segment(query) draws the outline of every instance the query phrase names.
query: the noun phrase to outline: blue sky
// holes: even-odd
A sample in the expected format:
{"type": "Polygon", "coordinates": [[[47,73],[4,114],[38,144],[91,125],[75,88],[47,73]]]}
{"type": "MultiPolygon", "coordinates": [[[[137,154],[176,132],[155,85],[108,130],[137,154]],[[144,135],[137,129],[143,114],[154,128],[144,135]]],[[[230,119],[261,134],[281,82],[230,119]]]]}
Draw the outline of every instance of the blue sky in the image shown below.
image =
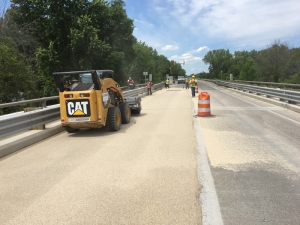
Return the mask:
{"type": "MultiPolygon", "coordinates": [[[[128,17],[134,20],[134,35],[138,41],[144,42],[149,46],[157,50],[159,54],[165,55],[170,60],[174,60],[178,62],[186,61],[182,68],[186,70],[187,75],[204,71],[208,72],[208,66],[203,63],[202,59],[209,50],[228,49],[232,54],[236,51],[244,51],[259,50],[267,48],[276,39],[292,47],[300,47],[300,0],[124,0],[126,4],[126,9],[128,17]]],[[[1,16],[4,8],[9,6],[9,0],[0,0],[1,16]]]]}
{"type": "Polygon", "coordinates": [[[300,47],[300,0],[124,0],[126,4],[126,9],[128,17],[134,20],[134,35],[138,40],[143,42],[157,50],[159,54],[165,55],[170,60],[174,60],[178,62],[186,61],[186,65],[182,65],[182,68],[186,70],[187,75],[204,71],[208,72],[208,65],[203,64],[202,59],[209,50],[228,49],[232,53],[245,50],[247,51],[264,49],[270,46],[275,39],[280,40],[281,43],[287,44],[291,47],[300,47]]]}

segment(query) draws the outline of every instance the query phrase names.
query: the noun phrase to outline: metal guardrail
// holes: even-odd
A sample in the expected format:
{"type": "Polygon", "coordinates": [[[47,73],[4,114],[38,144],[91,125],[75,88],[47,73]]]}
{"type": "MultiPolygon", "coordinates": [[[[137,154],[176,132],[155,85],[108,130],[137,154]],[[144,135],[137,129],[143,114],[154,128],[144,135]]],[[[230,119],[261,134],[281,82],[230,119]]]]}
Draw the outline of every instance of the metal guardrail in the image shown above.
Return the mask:
{"type": "MultiPolygon", "coordinates": [[[[47,105],[47,101],[52,100],[58,100],[59,98],[59,96],[50,96],[52,97],[47,97],[35,99],[26,100],[14,102],[0,104],[0,108],[12,107],[15,106],[24,105],[32,103],[39,103],[39,106],[45,108],[47,105]]],[[[128,90],[128,86],[124,86],[126,87],[119,87],[123,90],[121,91],[125,91],[128,90]]],[[[137,84],[136,87],[138,88],[146,86],[143,84],[137,84]]],[[[134,90],[136,90],[135,88],[134,90]]]]}
{"type": "Polygon", "coordinates": [[[295,88],[300,89],[300,84],[281,83],[267,82],[251,81],[238,80],[234,80],[234,83],[249,84],[254,85],[258,85],[266,87],[281,87],[279,88],[283,87],[285,89],[289,87],[289,88],[293,88],[293,89],[295,88]]]}
{"type": "Polygon", "coordinates": [[[291,104],[299,104],[300,102],[300,92],[291,90],[276,88],[272,88],[257,86],[241,84],[238,84],[234,82],[226,82],[218,80],[210,80],[210,81],[219,85],[231,88],[250,92],[251,93],[255,93],[258,95],[264,95],[268,98],[277,98],[281,101],[286,101],[291,104]]]}
{"type": "MultiPolygon", "coordinates": [[[[40,102],[43,107],[42,109],[26,112],[21,112],[4,115],[0,117],[0,138],[19,132],[26,130],[28,130],[33,127],[43,125],[47,123],[52,122],[59,119],[60,115],[59,108],[60,108],[59,104],[56,105],[46,106],[46,101],[51,100],[58,99],[58,96],[54,96],[50,97],[37,99],[27,100],[16,102],[0,104],[0,108],[10,107],[13,106],[22,105],[30,103],[40,102]]],[[[131,90],[125,91],[123,92],[125,97],[133,97],[147,92],[147,88],[143,85],[138,85],[141,87],[131,90]]],[[[161,83],[153,85],[152,90],[154,92],[164,87],[164,83],[161,83]]]]}
{"type": "Polygon", "coordinates": [[[50,97],[47,97],[36,99],[25,100],[21,101],[8,103],[0,104],[0,108],[13,107],[11,106],[25,105],[27,104],[39,102],[40,107],[46,107],[46,102],[50,100],[54,100],[58,99],[58,96],[54,96],[50,97]]]}
{"type": "Polygon", "coordinates": [[[6,116],[3,118],[0,117],[0,137],[6,136],[15,133],[25,130],[27,130],[33,127],[45,124],[56,120],[59,119],[60,114],[59,109],[59,105],[54,105],[56,106],[36,110],[20,114],[15,114],[8,117],[6,116]]]}

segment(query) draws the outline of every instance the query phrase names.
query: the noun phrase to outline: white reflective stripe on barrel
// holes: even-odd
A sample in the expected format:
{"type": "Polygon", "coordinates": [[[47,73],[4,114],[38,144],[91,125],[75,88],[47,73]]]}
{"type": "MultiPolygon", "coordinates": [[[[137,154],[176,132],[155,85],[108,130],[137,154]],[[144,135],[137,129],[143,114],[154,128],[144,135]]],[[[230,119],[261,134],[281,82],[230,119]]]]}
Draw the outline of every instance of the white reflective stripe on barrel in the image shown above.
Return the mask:
{"type": "Polygon", "coordinates": [[[198,104],[210,104],[210,100],[198,100],[198,104]]]}
{"type": "Polygon", "coordinates": [[[210,108],[198,108],[198,112],[210,112],[210,108]]]}

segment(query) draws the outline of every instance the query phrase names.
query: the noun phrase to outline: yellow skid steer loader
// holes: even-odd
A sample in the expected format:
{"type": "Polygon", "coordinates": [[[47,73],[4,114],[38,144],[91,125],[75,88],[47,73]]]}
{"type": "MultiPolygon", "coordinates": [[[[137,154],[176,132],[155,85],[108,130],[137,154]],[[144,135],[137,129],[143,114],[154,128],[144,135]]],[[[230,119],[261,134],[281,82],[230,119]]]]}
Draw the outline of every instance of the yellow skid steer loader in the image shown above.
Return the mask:
{"type": "MultiPolygon", "coordinates": [[[[59,89],[60,111],[61,123],[68,133],[72,133],[76,132],[81,128],[97,128],[106,127],[112,131],[117,131],[121,128],[121,123],[126,124],[130,122],[131,114],[131,107],[126,101],[123,93],[118,83],[113,79],[114,71],[110,70],[90,70],[88,71],[54,72],[53,74],[56,85],[59,89]]],[[[140,98],[128,98],[132,105],[140,105],[140,98]]]]}

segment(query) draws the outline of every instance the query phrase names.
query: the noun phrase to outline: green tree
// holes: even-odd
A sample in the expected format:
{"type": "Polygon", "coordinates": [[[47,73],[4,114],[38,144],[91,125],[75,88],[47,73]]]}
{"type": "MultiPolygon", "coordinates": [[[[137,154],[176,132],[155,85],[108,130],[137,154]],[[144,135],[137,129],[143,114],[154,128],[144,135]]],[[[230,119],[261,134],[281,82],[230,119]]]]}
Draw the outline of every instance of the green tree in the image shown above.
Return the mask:
{"type": "Polygon", "coordinates": [[[31,35],[30,30],[33,28],[29,26],[21,26],[17,24],[14,20],[15,14],[16,16],[17,11],[12,9],[8,9],[5,15],[3,30],[4,32],[4,36],[9,37],[17,44],[18,51],[26,56],[30,62],[34,65],[35,59],[35,52],[39,45],[37,41],[34,36],[31,35]]]}
{"type": "Polygon", "coordinates": [[[123,67],[127,62],[127,60],[132,60],[133,49],[132,45],[137,41],[132,34],[133,30],[133,20],[129,19],[124,8],[125,4],[123,0],[115,0],[108,2],[101,0],[95,0],[91,2],[87,0],[71,1],[67,0],[57,1],[51,0],[35,1],[13,0],[12,8],[16,9],[17,13],[14,19],[20,24],[34,27],[31,32],[37,39],[41,47],[38,53],[38,60],[44,60],[55,52],[55,61],[48,62],[52,65],[45,66],[46,62],[37,62],[38,65],[43,65],[44,67],[39,69],[45,81],[51,75],[50,71],[65,71],[85,69],[114,69],[118,81],[122,80],[124,76],[123,67]],[[56,64],[52,62],[60,62],[56,64]]]}
{"type": "Polygon", "coordinates": [[[240,72],[239,79],[242,80],[252,81],[256,79],[255,62],[253,61],[255,60],[250,57],[248,57],[245,62],[242,66],[240,72]]]}
{"type": "Polygon", "coordinates": [[[300,84],[300,70],[299,72],[291,76],[283,82],[287,83],[296,84],[300,84]]]}
{"type": "Polygon", "coordinates": [[[108,3],[104,1],[99,0],[92,2],[88,9],[88,13],[91,17],[94,25],[98,30],[98,39],[109,46],[110,48],[106,48],[104,52],[105,55],[98,57],[98,66],[99,64],[99,58],[101,59],[101,65],[105,68],[109,68],[114,70],[116,79],[121,83],[125,83],[128,77],[128,70],[131,66],[128,66],[135,56],[133,46],[136,42],[136,38],[132,35],[134,27],[133,24],[133,20],[128,18],[126,13],[125,6],[125,2],[122,0],[113,0],[108,3]]]}
{"type": "MultiPolygon", "coordinates": [[[[17,12],[13,9],[8,9],[6,12],[4,17],[0,19],[0,37],[6,37],[13,41],[19,53],[24,55],[26,57],[27,61],[31,66],[33,71],[37,71],[36,70],[35,64],[36,65],[35,53],[38,47],[38,44],[35,38],[31,36],[30,32],[29,31],[31,28],[27,26],[19,26],[14,20],[14,16],[17,12]]],[[[35,79],[35,84],[37,88],[38,86],[38,79],[35,79]]]]}
{"type": "Polygon", "coordinates": [[[256,59],[256,69],[258,77],[258,79],[264,81],[279,82],[280,80],[284,80],[291,75],[289,71],[289,63],[293,55],[289,48],[286,44],[282,44],[279,40],[274,40],[276,41],[272,42],[270,47],[264,50],[260,51],[258,56],[256,59]]]}
{"type": "Polygon", "coordinates": [[[104,57],[111,53],[111,46],[103,41],[99,40],[97,33],[98,33],[98,29],[93,27],[92,21],[88,16],[84,15],[85,16],[80,16],[77,20],[77,25],[75,28],[71,28],[70,37],[70,44],[73,61],[78,63],[78,65],[74,65],[75,67],[79,67],[78,70],[99,69],[97,66],[100,64],[99,59],[104,59],[100,62],[105,65],[109,64],[107,61],[112,57],[104,57]]]}
{"type": "MultiPolygon", "coordinates": [[[[24,55],[19,53],[16,45],[11,39],[7,38],[0,37],[0,88],[0,103],[6,103],[20,100],[25,99],[29,99],[34,97],[35,90],[34,83],[34,75],[32,71],[29,63],[24,55]]],[[[16,108],[7,108],[0,113],[9,113],[20,110],[16,108]]]]}
{"type": "Polygon", "coordinates": [[[244,51],[236,51],[234,54],[231,65],[228,71],[228,74],[233,74],[233,75],[235,79],[244,80],[254,80],[256,77],[255,65],[255,61],[254,61],[257,56],[257,52],[254,50],[250,51],[252,52],[244,51]]]}
{"type": "Polygon", "coordinates": [[[133,62],[131,62],[132,66],[130,67],[132,68],[130,76],[139,83],[141,83],[145,82],[145,78],[143,74],[143,72],[148,72],[148,74],[153,74],[154,72],[154,66],[152,54],[153,54],[153,50],[152,48],[147,46],[144,42],[138,42],[133,45],[133,47],[135,54],[135,58],[133,62]]]}
{"type": "Polygon", "coordinates": [[[211,79],[210,74],[206,72],[201,72],[194,75],[199,79],[211,79]]]}
{"type": "Polygon", "coordinates": [[[41,92],[45,96],[57,94],[56,88],[53,81],[52,72],[61,71],[76,70],[80,68],[80,64],[78,62],[74,62],[74,56],[72,53],[71,38],[71,28],[76,28],[78,22],[78,18],[84,13],[88,3],[89,2],[84,0],[74,1],[66,1],[68,0],[57,1],[51,0],[35,1],[13,0],[11,7],[14,12],[13,18],[19,26],[28,27],[31,36],[35,38],[39,44],[39,48],[36,52],[36,63],[42,88],[41,92]]]}
{"type": "Polygon", "coordinates": [[[233,56],[229,51],[230,50],[219,49],[221,50],[216,50],[210,51],[204,56],[203,61],[205,64],[209,64],[209,74],[210,72],[212,78],[221,78],[221,76],[225,76],[227,74],[230,67],[232,63],[231,58],[232,60],[233,56]]]}
{"type": "MultiPolygon", "coordinates": [[[[162,55],[158,55],[157,51],[151,47],[147,46],[144,42],[138,42],[134,44],[135,58],[133,62],[130,65],[132,69],[131,72],[131,76],[136,78],[137,82],[144,82],[145,79],[143,75],[142,76],[143,72],[147,72],[152,75],[153,82],[160,82],[165,80],[166,74],[170,74],[170,69],[171,65],[174,65],[174,61],[169,61],[166,57],[162,55]]],[[[181,65],[177,65],[175,70],[176,74],[185,74],[185,70],[181,69],[181,65]]]]}
{"type": "Polygon", "coordinates": [[[284,79],[281,80],[284,82],[295,83],[299,84],[300,83],[299,79],[300,81],[300,48],[293,48],[291,49],[290,49],[292,56],[287,63],[287,70],[286,74],[289,76],[285,76],[284,79]]]}
{"type": "Polygon", "coordinates": [[[164,81],[166,77],[166,74],[169,74],[169,69],[170,61],[163,55],[157,55],[155,59],[156,63],[155,62],[156,79],[157,82],[164,81]]]}
{"type": "Polygon", "coordinates": [[[183,67],[181,65],[180,63],[176,63],[174,66],[174,61],[172,61],[170,62],[172,69],[172,74],[170,75],[174,76],[175,80],[176,78],[177,80],[178,76],[185,76],[186,74],[185,70],[181,68],[183,67]]]}

